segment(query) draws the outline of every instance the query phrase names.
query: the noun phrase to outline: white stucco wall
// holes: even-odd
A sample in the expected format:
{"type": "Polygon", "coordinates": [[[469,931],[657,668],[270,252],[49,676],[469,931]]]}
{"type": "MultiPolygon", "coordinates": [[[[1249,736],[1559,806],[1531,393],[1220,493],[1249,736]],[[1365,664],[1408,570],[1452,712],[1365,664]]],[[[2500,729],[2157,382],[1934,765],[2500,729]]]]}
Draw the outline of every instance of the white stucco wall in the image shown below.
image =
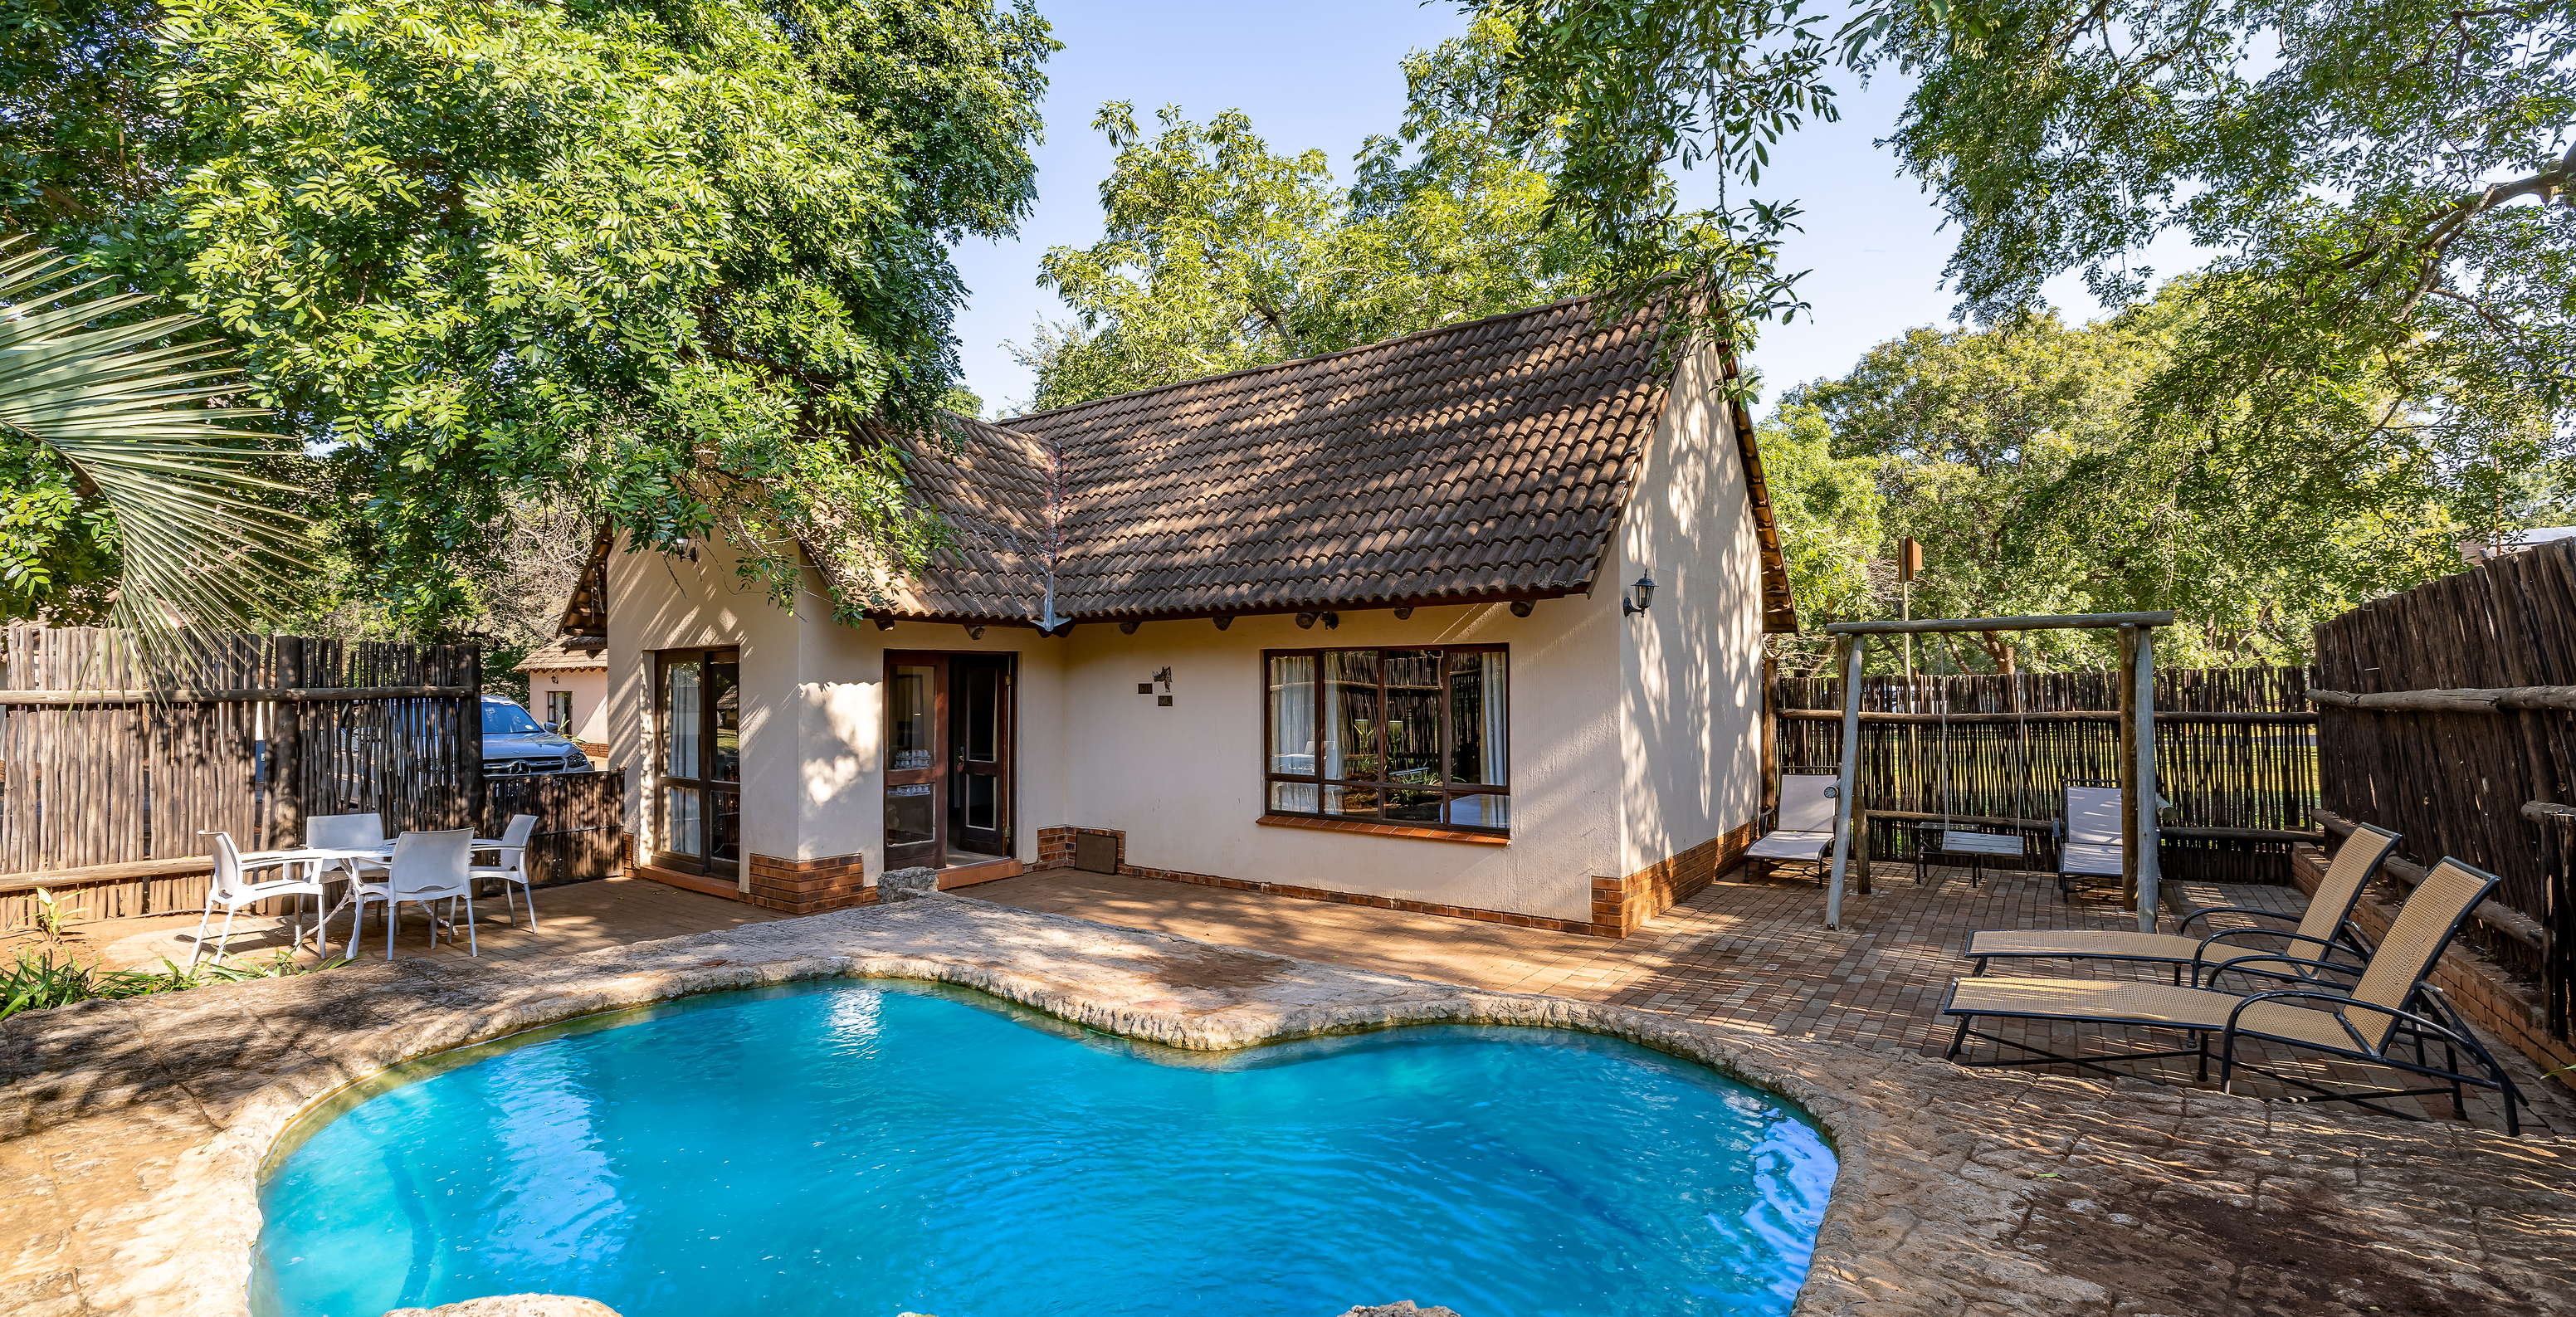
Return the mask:
{"type": "Polygon", "coordinates": [[[607,695],[609,684],[606,669],[554,669],[528,672],[530,690],[527,705],[532,715],[542,721],[547,717],[548,691],[568,692],[573,698],[572,724],[559,730],[574,740],[589,743],[605,743],[609,738],[607,695]]]}
{"type": "MultiPolygon", "coordinates": [[[[1745,468],[1727,410],[1711,387],[1714,368],[1705,356],[1683,365],[1664,416],[1642,461],[1618,540],[1617,592],[1649,572],[1659,587],[1646,613],[1623,619],[1617,740],[1620,769],[1618,875],[1631,874],[1753,820],[1760,801],[1761,626],[1760,555],[1748,497],[1745,468]]],[[[1612,586],[1597,587],[1617,611],[1612,586]]]]}
{"type": "Polygon", "coordinates": [[[783,613],[735,579],[729,555],[707,549],[696,563],[648,554],[611,554],[609,577],[610,765],[627,774],[627,819],[639,840],[652,836],[651,802],[643,798],[651,707],[651,655],[659,649],[738,645],[742,663],[743,851],[795,862],[863,855],[869,883],[883,872],[883,676],[886,651],[1017,652],[1021,709],[1016,854],[1034,857],[1037,827],[1053,824],[1062,808],[1060,660],[1066,643],[1025,628],[992,627],[977,641],[960,626],[903,623],[888,631],[837,625],[813,575],[796,614],[783,613]]]}
{"type": "Polygon", "coordinates": [[[1590,920],[1591,876],[1608,873],[1616,842],[1616,603],[1577,596],[1536,603],[1530,618],[1515,618],[1504,605],[1419,609],[1406,621],[1385,610],[1346,611],[1338,630],[1298,629],[1290,616],[1244,616],[1220,633],[1208,619],[1146,623],[1131,637],[1110,626],[1077,627],[1066,672],[1065,711],[1072,756],[1066,824],[1125,830],[1128,863],[1144,867],[1575,920],[1590,920]],[[1261,826],[1265,649],[1406,647],[1446,643],[1510,645],[1510,773],[1515,814],[1509,846],[1261,826]],[[1168,665],[1175,703],[1167,709],[1134,688],[1168,665]]]}

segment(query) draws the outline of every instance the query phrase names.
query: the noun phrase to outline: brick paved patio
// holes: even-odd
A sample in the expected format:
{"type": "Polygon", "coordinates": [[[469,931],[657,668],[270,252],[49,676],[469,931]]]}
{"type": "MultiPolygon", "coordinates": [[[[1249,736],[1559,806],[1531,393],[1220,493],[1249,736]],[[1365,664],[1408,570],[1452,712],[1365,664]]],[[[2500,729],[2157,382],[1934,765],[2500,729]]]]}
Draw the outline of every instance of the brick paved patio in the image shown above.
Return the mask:
{"type": "MultiPolygon", "coordinates": [[[[1847,895],[1843,931],[1822,928],[1822,894],[1812,882],[1749,880],[1741,869],[1617,941],[1059,868],[977,886],[957,893],[1024,908],[1476,987],[1551,994],[1658,1011],[1775,1034],[1942,1055],[1953,1030],[1935,1014],[1952,979],[1970,969],[1959,953],[1971,931],[1983,928],[2134,928],[2134,918],[2103,902],[2061,902],[2047,877],[1990,873],[1982,888],[1971,888],[1966,870],[1937,870],[1919,887],[1908,870],[1887,874],[1872,896],[1847,895]]],[[[2550,1131],[2576,1131],[2576,1102],[2509,1048],[2498,1048],[2550,1131]]],[[[2182,884],[2185,896],[2204,906],[2248,906],[2297,914],[2305,901],[2292,887],[2182,884]]],[[[2034,962],[2024,973],[2071,977],[2163,979],[2160,969],[2077,962],[2034,962]]],[[[1997,1030],[2063,1054],[2106,1041],[2065,1027],[2018,1033],[2007,1025],[1997,1030]]],[[[2331,1068],[2276,1053],[2259,1058],[2311,1077],[2335,1075],[2356,1086],[2382,1083],[2368,1068],[2331,1068]]],[[[2187,1062],[2130,1063],[2128,1071],[2171,1082],[2191,1081],[2187,1062]]],[[[2491,1128],[2502,1121],[2495,1099],[2472,1092],[2470,1115],[2491,1128]]],[[[2279,1097],[2291,1090],[2258,1078],[2238,1090],[2279,1097]]],[[[2139,1037],[2129,1045],[2172,1047],[2168,1034],[2139,1037]]],[[[2448,1099],[2435,1099],[2429,1114],[2446,1114],[2448,1099]]]]}

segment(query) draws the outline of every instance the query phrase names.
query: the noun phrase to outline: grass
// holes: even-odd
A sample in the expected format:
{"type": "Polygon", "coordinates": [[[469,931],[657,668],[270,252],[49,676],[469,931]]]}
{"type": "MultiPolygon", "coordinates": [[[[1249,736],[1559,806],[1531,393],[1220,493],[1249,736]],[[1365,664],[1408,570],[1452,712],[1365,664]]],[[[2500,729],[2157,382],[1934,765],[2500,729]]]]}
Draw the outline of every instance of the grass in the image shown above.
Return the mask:
{"type": "Polygon", "coordinates": [[[120,999],[191,989],[210,984],[295,976],[352,963],[345,958],[325,961],[310,967],[297,964],[289,952],[281,950],[266,962],[213,962],[192,968],[179,966],[164,958],[162,970],[105,970],[68,956],[58,956],[55,947],[20,947],[12,963],[0,969],[0,1020],[27,1011],[43,1010],[93,999],[120,999]]]}

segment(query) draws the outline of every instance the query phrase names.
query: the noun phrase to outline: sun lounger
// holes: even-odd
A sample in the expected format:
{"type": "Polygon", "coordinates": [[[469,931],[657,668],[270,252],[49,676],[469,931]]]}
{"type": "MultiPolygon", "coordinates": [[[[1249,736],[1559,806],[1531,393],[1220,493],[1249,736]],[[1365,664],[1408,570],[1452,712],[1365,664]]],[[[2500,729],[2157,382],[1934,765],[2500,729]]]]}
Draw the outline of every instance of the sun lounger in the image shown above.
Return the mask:
{"type": "Polygon", "coordinates": [[[2519,1094],[2508,1075],[2426,978],[2459,927],[2499,880],[2446,857],[2410,895],[2349,994],[2310,985],[2244,995],[2156,983],[1991,977],[1956,978],[1940,1013],[1960,1020],[1949,1054],[1954,1061],[1971,1037],[2029,1054],[1970,1063],[1988,1065],[2070,1064],[2116,1076],[2103,1062],[2194,1056],[2205,1079],[2213,1037],[2219,1044],[2221,1088],[2230,1089],[2238,1067],[2255,1071],[2313,1095],[2301,1101],[2348,1101],[2383,1114],[2406,1115],[2372,1104],[2385,1098],[2448,1094],[2461,1112],[2462,1084],[2494,1089],[2504,1097],[2506,1130],[2517,1135],[2519,1094]],[[2184,1031],[2193,1035],[2193,1046],[2184,1049],[2063,1055],[1973,1028],[1983,1018],[2184,1031]],[[2239,1059],[2239,1042],[2246,1039],[2382,1066],[2438,1081],[2438,1087],[2342,1091],[2239,1059]],[[2477,1063],[2474,1074],[2459,1065],[2463,1050],[2477,1063]],[[2437,1047],[2445,1064],[2432,1061],[2437,1047]]]}
{"type": "Polygon", "coordinates": [[[2121,789],[2114,783],[2069,781],[2064,785],[2059,826],[2059,864],[2057,874],[2062,900],[2079,887],[2097,884],[2086,880],[2107,879],[2114,883],[2122,882],[2124,849],[2121,789]]]}
{"type": "Polygon", "coordinates": [[[1756,866],[1756,874],[1767,875],[1771,868],[1782,861],[1816,866],[1821,881],[1826,857],[1833,844],[1839,776],[1820,774],[1782,775],[1773,829],[1754,843],[1745,854],[1756,866]]]}
{"type": "Polygon", "coordinates": [[[2290,916],[2247,907],[2218,907],[2193,912],[2173,935],[2087,930],[1981,930],[1971,934],[1965,953],[1982,977],[1995,959],[2097,959],[2171,964],[2175,983],[2198,987],[2219,987],[2218,974],[2229,971],[2281,981],[2349,984],[2369,954],[2368,944],[2349,923],[2352,909],[2398,840],[2397,834],[2363,824],[2342,845],[2294,929],[2240,928],[2194,936],[2191,925],[2216,914],[2235,914],[2287,922],[2290,916]]]}

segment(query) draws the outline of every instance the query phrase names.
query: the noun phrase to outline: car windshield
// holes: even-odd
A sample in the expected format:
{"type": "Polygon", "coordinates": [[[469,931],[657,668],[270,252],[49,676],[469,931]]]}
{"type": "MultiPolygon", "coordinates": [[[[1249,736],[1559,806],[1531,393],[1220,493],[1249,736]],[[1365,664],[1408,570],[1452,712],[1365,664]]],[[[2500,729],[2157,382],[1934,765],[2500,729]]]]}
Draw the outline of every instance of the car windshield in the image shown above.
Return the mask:
{"type": "Polygon", "coordinates": [[[540,733],[545,730],[527,711],[515,705],[503,703],[486,703],[483,707],[483,734],[488,735],[515,735],[540,733]]]}

